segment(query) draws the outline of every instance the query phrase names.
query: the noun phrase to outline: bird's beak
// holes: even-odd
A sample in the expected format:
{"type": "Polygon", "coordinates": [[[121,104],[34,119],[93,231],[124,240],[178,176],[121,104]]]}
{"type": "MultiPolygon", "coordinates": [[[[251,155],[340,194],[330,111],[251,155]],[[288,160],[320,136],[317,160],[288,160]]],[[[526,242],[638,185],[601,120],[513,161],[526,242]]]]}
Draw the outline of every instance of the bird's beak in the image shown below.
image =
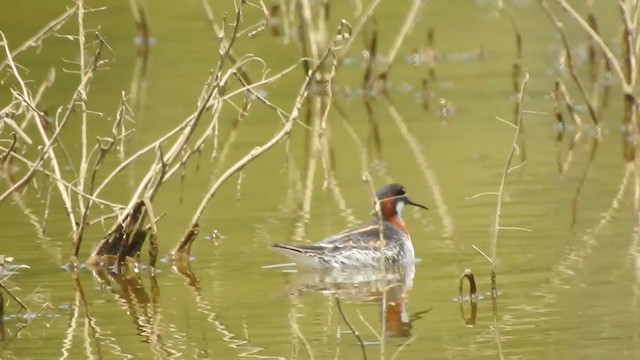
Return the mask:
{"type": "Polygon", "coordinates": [[[414,202],[412,201],[408,198],[406,198],[406,204],[422,208],[422,209],[429,210],[428,207],[425,206],[414,202]]]}

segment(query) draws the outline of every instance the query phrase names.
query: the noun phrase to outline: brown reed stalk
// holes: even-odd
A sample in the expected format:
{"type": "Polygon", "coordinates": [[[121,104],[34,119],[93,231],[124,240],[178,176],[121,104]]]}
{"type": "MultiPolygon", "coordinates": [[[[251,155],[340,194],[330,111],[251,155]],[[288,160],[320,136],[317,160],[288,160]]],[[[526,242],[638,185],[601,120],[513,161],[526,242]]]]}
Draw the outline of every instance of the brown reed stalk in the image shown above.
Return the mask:
{"type": "MultiPolygon", "coordinates": [[[[634,37],[639,35],[635,24],[633,24],[624,1],[620,1],[619,6],[623,20],[622,43],[622,53],[623,70],[625,78],[625,83],[634,89],[637,77],[637,59],[638,53],[634,52],[634,37]]],[[[625,161],[631,162],[635,160],[638,152],[638,145],[635,139],[638,135],[637,115],[638,111],[637,98],[633,92],[625,92],[623,96],[624,103],[623,112],[623,122],[625,129],[623,138],[624,154],[625,161]]],[[[637,20],[638,14],[634,14],[637,20]]]]}
{"type": "Polygon", "coordinates": [[[148,58],[151,37],[150,34],[150,28],[148,23],[146,7],[144,0],[130,0],[129,4],[130,4],[131,11],[136,29],[137,30],[140,42],[140,52],[138,56],[145,58],[148,58]]]}
{"type": "Polygon", "coordinates": [[[367,57],[362,86],[364,93],[363,100],[371,130],[371,136],[370,141],[372,141],[378,155],[378,156],[382,156],[382,142],[380,132],[379,122],[375,116],[374,105],[374,99],[370,93],[373,89],[373,80],[375,71],[374,67],[377,56],[378,40],[377,21],[373,18],[370,25],[368,23],[364,36],[367,57]]]}
{"type": "MultiPolygon", "coordinates": [[[[599,82],[602,87],[601,95],[599,96],[598,105],[599,116],[602,117],[604,109],[608,106],[611,92],[612,82],[611,80],[612,76],[612,68],[610,62],[608,58],[604,58],[603,62],[604,64],[604,70],[600,74],[600,78],[599,82]]],[[[596,91],[599,87],[595,86],[594,89],[594,97],[596,97],[596,91]]]]}
{"type": "Polygon", "coordinates": [[[554,83],[554,88],[551,95],[553,101],[554,111],[555,118],[556,116],[557,127],[556,146],[560,145],[563,139],[565,132],[567,131],[563,113],[562,112],[561,85],[561,81],[558,77],[554,83]]]}
{"type": "MultiPolygon", "coordinates": [[[[567,66],[574,82],[578,88],[583,100],[587,107],[590,116],[594,124],[599,127],[600,119],[597,114],[591,100],[587,94],[586,90],[576,70],[570,44],[563,25],[558,19],[549,7],[546,0],[540,0],[540,3],[546,12],[549,18],[556,28],[561,37],[563,45],[565,50],[567,66]]],[[[557,0],[562,4],[563,0],[557,0]]]]}
{"type": "Polygon", "coordinates": [[[4,316],[4,299],[2,291],[0,291],[0,351],[3,351],[3,346],[5,341],[5,337],[4,316]]]}
{"type": "Polygon", "coordinates": [[[429,78],[432,82],[436,80],[436,62],[438,58],[438,52],[436,49],[436,33],[435,29],[431,26],[427,32],[427,47],[425,50],[425,54],[427,65],[428,70],[429,68],[429,78]]]}
{"type": "MultiPolygon", "coordinates": [[[[592,38],[589,38],[588,45],[588,59],[590,80],[595,85],[599,77],[600,69],[599,65],[601,56],[601,52],[598,46],[592,38]]],[[[595,33],[599,34],[599,29],[597,20],[594,12],[592,0],[586,1],[587,9],[587,21],[590,27],[595,33]]],[[[594,86],[594,90],[598,88],[598,86],[594,86]]]]}
{"type": "MultiPolygon", "coordinates": [[[[156,150],[156,159],[153,166],[153,176],[151,181],[149,187],[144,194],[141,201],[143,205],[139,218],[136,219],[135,225],[130,234],[121,244],[118,250],[118,268],[121,273],[127,257],[134,258],[137,262],[139,259],[139,254],[143,244],[152,229],[153,231],[153,242],[157,237],[156,223],[157,221],[153,211],[152,202],[156,194],[166,178],[167,165],[164,161],[164,155],[160,146],[156,150]],[[149,217],[150,226],[143,226],[149,217]]],[[[154,248],[157,249],[157,244],[150,244],[150,260],[155,263],[155,259],[158,253],[154,253],[154,248]]]]}
{"type": "MultiPolygon", "coordinates": [[[[4,301],[3,293],[4,285],[0,290],[0,345],[4,343],[5,334],[4,323],[5,302],[4,301]]],[[[4,260],[5,256],[4,255],[0,255],[0,274],[3,274],[4,270],[4,260]]],[[[0,281],[0,286],[2,286],[2,284],[0,281]]],[[[1,351],[2,347],[0,347],[1,351]]]]}
{"type": "MultiPolygon", "coordinates": [[[[146,96],[148,81],[148,67],[150,56],[151,43],[152,41],[148,17],[147,8],[144,0],[130,0],[129,3],[133,20],[137,31],[138,44],[137,53],[129,89],[129,97],[128,102],[136,115],[136,119],[138,124],[144,119],[144,113],[146,96]]],[[[118,147],[120,160],[125,160],[125,155],[124,138],[118,147]]]]}
{"type": "MultiPolygon", "coordinates": [[[[523,99],[518,97],[524,95],[520,93],[522,85],[523,62],[522,59],[523,44],[522,37],[515,18],[512,12],[508,10],[508,12],[515,36],[516,44],[516,58],[513,64],[512,75],[513,90],[516,97],[516,101],[514,105],[514,123],[518,121],[517,119],[522,116],[522,105],[523,99]]],[[[524,133],[524,125],[521,121],[518,126],[518,143],[520,155],[523,162],[526,161],[526,146],[523,135],[524,133]]]]}
{"type": "MultiPolygon", "coordinates": [[[[603,110],[607,107],[610,94],[611,82],[611,66],[607,57],[603,56],[603,52],[600,48],[598,44],[590,35],[588,38],[588,50],[589,72],[592,85],[592,92],[591,96],[592,102],[597,109],[599,118],[603,118],[603,110]]],[[[587,0],[587,23],[594,33],[600,36],[598,22],[593,7],[593,0],[587,0]]]]}
{"type": "MultiPolygon", "coordinates": [[[[633,87],[626,82],[626,78],[621,65],[617,58],[604,41],[589,25],[578,13],[575,9],[564,0],[556,0],[557,3],[573,18],[599,47],[605,57],[606,57],[614,72],[621,82],[622,88],[624,93],[632,93],[633,87]]],[[[540,0],[543,4],[543,6],[547,4],[545,0],[540,0]]],[[[624,11],[624,6],[622,6],[622,11],[624,11]]],[[[636,49],[640,45],[636,44],[636,49]]],[[[562,24],[560,22],[561,27],[562,29],[562,24]]]]}
{"type": "Polygon", "coordinates": [[[362,88],[366,93],[372,89],[374,75],[375,71],[374,67],[376,62],[378,50],[378,35],[377,22],[375,18],[372,18],[371,22],[367,24],[367,26],[364,38],[366,51],[366,62],[362,86],[362,88]]]}
{"type": "MultiPolygon", "coordinates": [[[[522,61],[522,52],[523,44],[522,37],[513,13],[510,11],[508,12],[512,26],[515,35],[516,45],[516,56],[515,60],[513,64],[512,74],[513,92],[517,95],[520,90],[521,86],[520,82],[521,82],[523,68],[522,61]]],[[[517,115],[517,108],[516,110],[516,117],[517,115]]]]}
{"type": "Polygon", "coordinates": [[[564,83],[558,78],[555,83],[553,95],[554,99],[554,110],[557,119],[559,116],[563,120],[557,120],[562,122],[561,129],[559,129],[557,142],[558,152],[558,164],[560,173],[563,174],[569,169],[573,156],[573,151],[577,142],[582,136],[583,127],[581,118],[578,114],[564,83]],[[562,159],[560,147],[559,143],[567,130],[562,113],[562,103],[566,108],[575,129],[575,135],[572,137],[564,160],[562,159]]]}
{"type": "MultiPolygon", "coordinates": [[[[570,5],[563,0],[557,0],[560,4],[578,23],[590,37],[592,42],[598,45],[605,58],[605,71],[603,79],[612,71],[619,76],[623,92],[623,122],[624,130],[623,137],[624,159],[631,162],[637,158],[638,145],[637,140],[638,131],[637,122],[637,98],[634,92],[637,79],[637,57],[640,52],[640,42],[638,38],[640,34],[636,25],[639,19],[638,5],[630,1],[619,1],[618,6],[621,14],[623,25],[623,30],[621,36],[622,44],[622,60],[617,59],[598,34],[597,29],[589,26],[589,22],[584,21],[570,5]]],[[[608,100],[610,83],[606,81],[602,98],[602,107],[606,106],[608,100]]]]}
{"type": "Polygon", "coordinates": [[[558,77],[554,84],[554,88],[551,94],[554,106],[554,114],[556,118],[557,126],[556,144],[557,152],[557,164],[559,173],[563,175],[568,166],[571,157],[572,146],[568,152],[566,160],[563,160],[562,147],[562,143],[567,129],[562,110],[563,101],[561,89],[562,83],[558,77]]]}
{"type": "Polygon", "coordinates": [[[619,78],[622,88],[624,109],[623,122],[624,130],[623,137],[624,159],[630,162],[637,159],[638,145],[637,139],[638,135],[637,118],[637,101],[634,90],[637,79],[637,71],[636,58],[640,51],[639,32],[637,26],[639,14],[637,4],[624,0],[620,1],[618,5],[623,21],[622,44],[622,61],[619,61],[600,36],[577,12],[566,0],[556,0],[560,5],[582,28],[599,47],[607,60],[607,64],[619,78]]]}
{"type": "Polygon", "coordinates": [[[577,132],[581,132],[583,128],[583,122],[576,109],[576,106],[573,101],[564,83],[561,79],[557,79],[557,83],[559,95],[562,101],[565,105],[567,111],[577,132]]]}
{"type": "Polygon", "coordinates": [[[601,137],[594,137],[592,140],[588,159],[582,174],[574,196],[572,202],[572,230],[575,231],[577,225],[579,204],[581,199],[583,189],[586,184],[590,172],[593,166],[595,158],[601,142],[601,137]]]}
{"type": "Polygon", "coordinates": [[[421,101],[422,106],[424,110],[428,112],[430,108],[430,100],[431,92],[429,86],[429,80],[426,78],[424,78],[421,83],[422,85],[420,93],[421,101]]]}
{"type": "Polygon", "coordinates": [[[363,101],[365,109],[367,115],[367,119],[369,123],[371,134],[368,140],[369,144],[375,149],[375,152],[379,158],[382,158],[383,150],[382,138],[380,130],[380,123],[374,109],[375,102],[373,97],[365,94],[363,97],[363,101]]]}

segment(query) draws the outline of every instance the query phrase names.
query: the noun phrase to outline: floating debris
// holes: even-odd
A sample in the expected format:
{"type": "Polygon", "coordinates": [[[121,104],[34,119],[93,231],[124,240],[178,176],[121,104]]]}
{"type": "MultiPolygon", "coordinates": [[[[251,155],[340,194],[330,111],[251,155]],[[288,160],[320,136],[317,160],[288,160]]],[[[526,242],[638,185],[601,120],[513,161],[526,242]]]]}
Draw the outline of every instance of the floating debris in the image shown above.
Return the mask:
{"type": "Polygon", "coordinates": [[[30,269],[31,267],[25,264],[8,264],[14,260],[14,257],[4,256],[0,256],[0,276],[5,277],[15,274],[19,273],[19,269],[30,269]]]}
{"type": "Polygon", "coordinates": [[[133,39],[133,43],[136,45],[143,45],[148,46],[155,45],[157,42],[156,38],[150,37],[151,38],[146,38],[139,36],[135,36],[133,39]]]}
{"type": "Polygon", "coordinates": [[[297,264],[293,263],[280,263],[282,264],[265,265],[260,268],[265,269],[270,269],[274,268],[287,267],[294,266],[297,264]]]}
{"type": "MultiPolygon", "coordinates": [[[[492,295],[490,291],[483,294],[476,294],[473,300],[478,301],[485,300],[483,299],[491,298],[492,295]]],[[[472,300],[470,296],[466,295],[461,297],[459,296],[451,299],[455,302],[466,302],[472,300]]],[[[502,293],[503,292],[499,291],[498,290],[497,295],[501,295],[502,293]]]]}
{"type": "Polygon", "coordinates": [[[61,268],[69,272],[78,270],[79,269],[83,269],[87,268],[87,264],[85,263],[78,263],[76,264],[69,262],[62,265],[61,268]]]}
{"type": "Polygon", "coordinates": [[[221,234],[218,230],[214,229],[212,230],[211,230],[210,234],[205,236],[204,239],[210,242],[214,245],[219,245],[220,241],[226,238],[225,237],[225,236],[221,234]]]}
{"type": "Polygon", "coordinates": [[[408,83],[404,82],[398,86],[398,90],[403,93],[408,93],[414,90],[414,86],[408,83]]]}
{"type": "MultiPolygon", "coordinates": [[[[173,259],[171,257],[167,256],[164,257],[159,260],[164,263],[169,264],[173,262],[173,259]]],[[[189,256],[188,259],[190,261],[192,261],[196,259],[196,257],[194,256],[189,256]]]]}
{"type": "Polygon", "coordinates": [[[444,120],[449,117],[455,113],[455,108],[451,101],[450,101],[445,98],[440,98],[438,102],[439,106],[439,117],[444,120]]]}

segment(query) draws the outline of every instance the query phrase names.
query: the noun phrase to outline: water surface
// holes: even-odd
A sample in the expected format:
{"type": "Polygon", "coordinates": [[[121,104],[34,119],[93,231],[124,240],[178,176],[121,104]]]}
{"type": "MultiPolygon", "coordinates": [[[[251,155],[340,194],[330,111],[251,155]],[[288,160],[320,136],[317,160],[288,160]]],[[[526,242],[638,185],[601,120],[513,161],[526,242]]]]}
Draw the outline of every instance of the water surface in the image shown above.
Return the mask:
{"type": "MultiPolygon", "coordinates": [[[[611,104],[604,113],[604,134],[593,161],[589,161],[596,133],[587,128],[575,145],[567,171],[559,173],[557,158],[565,159],[574,132],[570,128],[561,144],[556,144],[557,129],[550,94],[557,75],[570,85],[575,102],[581,103],[569,77],[557,66],[562,47],[559,37],[536,1],[509,2],[523,39],[523,65],[531,75],[526,89],[524,123],[525,165],[509,174],[501,217],[502,225],[531,231],[501,230],[497,247],[498,296],[497,329],[490,299],[479,300],[475,325],[465,324],[458,300],[458,278],[466,268],[474,271],[480,295],[489,292],[491,264],[471,246],[490,252],[497,197],[473,195],[497,191],[513,137],[513,129],[494,118],[513,119],[514,93],[510,76],[515,56],[515,36],[509,18],[491,1],[430,1],[420,8],[417,23],[404,43],[390,77],[389,101],[380,95],[371,97],[381,136],[381,153],[376,152],[360,86],[363,74],[360,44],[355,46],[334,81],[335,99],[372,158],[366,165],[376,186],[392,181],[404,183],[411,198],[433,210],[406,209],[405,216],[420,261],[409,271],[386,274],[322,274],[301,272],[291,268],[264,268],[287,261],[267,248],[273,242],[314,241],[370,218],[371,200],[368,185],[362,183],[361,155],[335,107],[328,116],[337,187],[323,190],[324,170],[318,157],[308,221],[300,223],[308,130],[297,125],[290,138],[244,169],[240,187],[236,177],[222,187],[201,221],[202,232],[194,246],[190,271],[179,271],[162,261],[154,278],[143,268],[139,277],[120,278],[106,271],[94,273],[84,268],[73,274],[63,269],[71,253],[71,229],[56,192],[43,228],[45,201],[32,186],[22,197],[0,203],[0,252],[27,266],[2,283],[31,307],[29,315],[14,316],[18,305],[8,301],[0,350],[1,358],[281,358],[350,359],[362,357],[362,348],[341,316],[341,310],[362,339],[368,358],[432,359],[495,358],[625,359],[639,358],[639,269],[637,221],[633,201],[635,176],[622,158],[620,94],[615,84],[611,104]],[[424,110],[420,92],[422,80],[430,76],[426,64],[412,64],[412,51],[425,49],[427,29],[433,28],[438,56],[435,79],[430,79],[430,109],[424,110]],[[384,324],[388,338],[382,356],[378,338],[384,324]],[[216,242],[204,239],[214,229],[225,237],[216,242]]],[[[153,141],[191,113],[210,70],[218,60],[217,46],[199,3],[153,2],[147,2],[152,36],[145,97],[134,115],[136,135],[130,141],[131,152],[153,141]]],[[[177,177],[164,185],[154,203],[156,213],[167,213],[159,224],[160,253],[167,254],[182,234],[211,181],[250,150],[268,140],[282,124],[272,111],[257,102],[236,135],[237,139],[224,161],[210,161],[212,144],[187,166],[184,183],[177,177]]],[[[107,9],[87,14],[88,27],[97,27],[108,43],[107,63],[92,83],[88,106],[105,117],[91,116],[93,137],[109,128],[123,90],[129,94],[137,49],[129,4],[101,0],[90,5],[107,9]]],[[[62,37],[50,37],[41,48],[22,53],[16,60],[27,69],[22,75],[38,84],[51,66],[56,68],[56,81],[42,102],[52,112],[64,104],[77,85],[77,75],[63,72],[77,56],[77,44],[62,37]]],[[[70,5],[64,1],[0,3],[0,26],[13,49],[70,5]]],[[[238,42],[236,51],[260,56],[274,73],[294,64],[301,55],[297,42],[273,38],[267,32],[238,42]]],[[[382,2],[376,13],[383,55],[388,51],[409,7],[409,2],[382,2]]],[[[111,201],[125,203],[153,160],[152,154],[122,175],[102,194],[111,201]]],[[[303,76],[299,69],[261,90],[272,101],[290,111],[303,76]]],[[[618,13],[616,7],[598,2],[598,17],[604,38],[617,50],[618,13]]],[[[586,75],[586,38],[573,24],[566,29],[575,47],[580,71],[586,75]]],[[[85,259],[112,223],[92,226],[80,251],[85,259]]],[[[331,28],[342,18],[353,19],[354,4],[347,2],[332,7],[331,28]]],[[[77,155],[78,120],[63,137],[74,159],[77,155]]],[[[228,110],[221,118],[221,139],[230,134],[237,111],[228,110]]],[[[9,99],[11,80],[0,86],[0,99],[9,99]]],[[[73,20],[59,31],[62,35],[76,32],[73,20]]],[[[247,10],[246,22],[257,21],[257,11],[247,10]]],[[[215,3],[216,14],[234,7],[215,3]]],[[[49,186],[45,178],[36,178],[41,189],[49,186]]],[[[114,155],[107,166],[119,163],[114,155]]]]}

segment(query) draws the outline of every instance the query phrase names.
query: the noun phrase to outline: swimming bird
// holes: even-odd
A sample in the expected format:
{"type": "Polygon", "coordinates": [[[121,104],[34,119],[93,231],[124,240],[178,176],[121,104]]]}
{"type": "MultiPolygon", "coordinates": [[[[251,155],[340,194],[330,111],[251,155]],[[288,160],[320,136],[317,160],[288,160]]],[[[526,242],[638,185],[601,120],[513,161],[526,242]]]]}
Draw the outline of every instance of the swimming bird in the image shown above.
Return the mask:
{"type": "Polygon", "coordinates": [[[415,261],[415,254],[410,235],[401,215],[403,209],[406,204],[429,210],[426,206],[411,201],[407,196],[404,186],[394,183],[382,186],[376,193],[375,210],[376,216],[375,220],[330,236],[318,242],[308,245],[290,245],[278,243],[274,244],[272,248],[288,257],[299,265],[316,268],[328,268],[370,266],[407,264],[415,261]],[[381,255],[385,257],[382,262],[381,255]]]}

